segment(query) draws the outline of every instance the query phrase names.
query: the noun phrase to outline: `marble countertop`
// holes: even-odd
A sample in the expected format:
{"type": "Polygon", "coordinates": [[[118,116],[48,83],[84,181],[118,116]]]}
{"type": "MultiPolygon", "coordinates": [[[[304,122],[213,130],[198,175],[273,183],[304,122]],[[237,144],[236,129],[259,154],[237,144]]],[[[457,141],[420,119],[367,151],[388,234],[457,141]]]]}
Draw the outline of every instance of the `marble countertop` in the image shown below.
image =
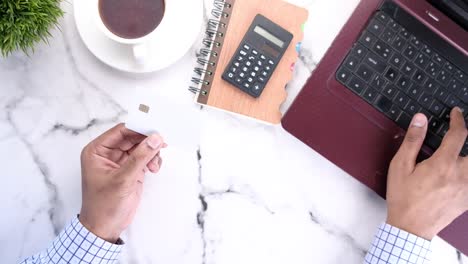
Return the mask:
{"type": "MultiPolygon", "coordinates": [[[[279,127],[267,126],[215,110],[201,109],[193,103],[193,95],[187,91],[200,41],[179,61],[171,67],[155,73],[143,75],[124,74],[101,63],[86,48],[80,38],[74,23],[72,3],[64,3],[63,7],[67,13],[61,23],[61,31],[55,30],[49,44],[40,44],[33,55],[28,56],[18,53],[0,61],[0,154],[3,173],[0,227],[0,255],[3,263],[13,263],[46,247],[67,222],[80,211],[81,201],[79,154],[83,146],[98,135],[126,117],[128,106],[133,105],[143,96],[154,99],[163,110],[158,126],[171,146],[164,153],[164,167],[159,175],[148,175],[143,200],[134,224],[123,236],[127,244],[120,263],[254,264],[263,263],[361,263],[378,225],[385,219],[386,209],[384,201],[353,178],[295,139],[279,127]]],[[[294,80],[288,85],[289,99],[282,108],[286,110],[357,4],[359,0],[293,0],[296,4],[307,7],[311,12],[294,80]]],[[[468,263],[468,259],[440,239],[434,239],[434,263],[455,264],[468,263]]],[[[206,0],[206,12],[211,8],[211,0],[206,0]]]]}

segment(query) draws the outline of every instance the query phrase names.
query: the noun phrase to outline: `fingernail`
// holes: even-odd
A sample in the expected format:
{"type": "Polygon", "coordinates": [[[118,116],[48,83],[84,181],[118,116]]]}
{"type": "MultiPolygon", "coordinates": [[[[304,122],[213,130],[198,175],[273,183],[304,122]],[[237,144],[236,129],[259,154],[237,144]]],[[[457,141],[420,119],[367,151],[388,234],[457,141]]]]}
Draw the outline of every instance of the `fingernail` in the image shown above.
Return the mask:
{"type": "Polygon", "coordinates": [[[152,135],[146,139],[148,140],[146,141],[148,146],[153,149],[158,149],[160,147],[161,143],[160,137],[157,135],[152,135]]]}
{"type": "Polygon", "coordinates": [[[461,108],[457,107],[455,107],[456,111],[457,111],[461,113],[462,113],[462,112],[461,108]]]}
{"type": "Polygon", "coordinates": [[[426,118],[424,116],[420,115],[416,115],[413,119],[412,124],[413,127],[418,127],[420,128],[425,126],[426,124],[426,118]]]}

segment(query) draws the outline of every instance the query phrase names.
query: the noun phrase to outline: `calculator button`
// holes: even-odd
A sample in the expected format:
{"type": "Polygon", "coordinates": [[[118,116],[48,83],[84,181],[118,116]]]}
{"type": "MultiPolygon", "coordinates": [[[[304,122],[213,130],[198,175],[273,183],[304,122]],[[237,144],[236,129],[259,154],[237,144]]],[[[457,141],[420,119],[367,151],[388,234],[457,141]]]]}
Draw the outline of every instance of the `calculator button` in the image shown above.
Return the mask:
{"type": "Polygon", "coordinates": [[[257,55],[259,54],[258,51],[254,50],[252,50],[252,54],[257,55]]]}
{"type": "Polygon", "coordinates": [[[259,77],[258,80],[262,83],[263,83],[267,80],[265,78],[261,77],[259,77]]]}
{"type": "Polygon", "coordinates": [[[240,56],[238,56],[237,60],[240,61],[244,61],[244,57],[240,56]]]}
{"type": "Polygon", "coordinates": [[[247,67],[243,67],[242,71],[245,72],[249,71],[248,70],[248,68],[247,67]]]}
{"type": "Polygon", "coordinates": [[[240,78],[236,78],[235,81],[237,84],[242,84],[242,79],[240,78]]]}
{"type": "Polygon", "coordinates": [[[254,82],[253,81],[253,78],[250,77],[246,80],[250,83],[254,82]]]}
{"type": "Polygon", "coordinates": [[[250,67],[252,64],[252,62],[248,61],[246,62],[246,66],[250,67]]]}
{"type": "Polygon", "coordinates": [[[264,71],[270,71],[271,69],[271,67],[270,66],[266,66],[264,69],[266,70],[264,71]]]}
{"type": "Polygon", "coordinates": [[[250,50],[252,48],[248,45],[246,44],[242,47],[246,50],[250,50]]]}
{"type": "Polygon", "coordinates": [[[251,76],[254,77],[256,77],[257,73],[255,72],[251,72],[251,76]]]}
{"type": "Polygon", "coordinates": [[[256,85],[255,83],[252,89],[257,95],[259,92],[260,92],[262,88],[260,84],[256,83],[256,85]]]}
{"type": "Polygon", "coordinates": [[[237,68],[236,67],[232,67],[230,71],[233,73],[236,73],[237,72],[237,68]]]}
{"type": "Polygon", "coordinates": [[[267,62],[271,65],[274,65],[274,62],[271,60],[270,60],[267,62]]]}
{"type": "Polygon", "coordinates": [[[251,61],[255,60],[255,57],[254,56],[250,56],[247,58],[251,61]]]}
{"type": "Polygon", "coordinates": [[[254,69],[254,71],[258,72],[260,69],[258,66],[255,66],[254,69]]]}
{"type": "Polygon", "coordinates": [[[261,54],[260,59],[265,60],[266,60],[266,58],[263,54],[262,56],[261,54]]]}
{"type": "Polygon", "coordinates": [[[247,54],[247,52],[245,50],[241,50],[240,53],[242,56],[246,56],[247,54]]]}
{"type": "Polygon", "coordinates": [[[239,77],[243,78],[247,75],[243,72],[241,72],[239,75],[239,77]]]}
{"type": "Polygon", "coordinates": [[[267,77],[268,75],[269,74],[265,71],[264,70],[261,74],[262,76],[267,77]]]}
{"type": "Polygon", "coordinates": [[[261,61],[257,61],[257,65],[259,66],[263,66],[263,62],[261,61]]]}
{"type": "Polygon", "coordinates": [[[232,79],[234,78],[234,73],[230,72],[229,71],[228,76],[231,80],[232,79]]]}
{"type": "Polygon", "coordinates": [[[235,62],[233,65],[236,67],[240,67],[240,63],[239,62],[235,62]]]}
{"type": "Polygon", "coordinates": [[[248,89],[250,88],[250,84],[248,83],[244,83],[243,86],[248,89]]]}

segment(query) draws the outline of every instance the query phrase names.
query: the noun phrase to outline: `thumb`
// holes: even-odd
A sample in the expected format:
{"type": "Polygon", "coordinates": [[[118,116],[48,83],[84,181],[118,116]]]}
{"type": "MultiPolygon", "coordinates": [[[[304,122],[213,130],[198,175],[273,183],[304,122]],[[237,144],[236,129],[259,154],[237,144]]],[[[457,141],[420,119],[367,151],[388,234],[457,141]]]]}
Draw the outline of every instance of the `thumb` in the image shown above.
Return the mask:
{"type": "Polygon", "coordinates": [[[148,137],[139,144],[130,155],[127,161],[124,165],[123,168],[125,172],[123,175],[127,176],[132,174],[144,172],[147,165],[160,151],[163,146],[163,140],[161,136],[157,134],[155,134],[148,137]]]}
{"type": "Polygon", "coordinates": [[[402,144],[400,148],[395,157],[395,158],[401,162],[400,164],[406,164],[407,166],[411,166],[411,170],[415,166],[416,160],[424,141],[426,134],[428,125],[428,121],[425,115],[418,113],[413,118],[407,131],[406,135],[402,144]]]}

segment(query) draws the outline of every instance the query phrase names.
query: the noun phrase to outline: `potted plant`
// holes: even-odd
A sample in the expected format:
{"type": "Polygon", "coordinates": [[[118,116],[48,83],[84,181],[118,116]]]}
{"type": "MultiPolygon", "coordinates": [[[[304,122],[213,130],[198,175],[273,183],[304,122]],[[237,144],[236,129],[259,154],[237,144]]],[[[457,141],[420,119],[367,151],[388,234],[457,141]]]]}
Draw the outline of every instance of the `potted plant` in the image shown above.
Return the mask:
{"type": "Polygon", "coordinates": [[[41,41],[47,42],[47,38],[51,36],[50,30],[58,25],[59,18],[63,16],[63,12],[60,7],[60,0],[0,0],[0,53],[5,57],[9,55],[14,51],[21,50],[27,54],[34,51],[34,46],[41,41]]]}

